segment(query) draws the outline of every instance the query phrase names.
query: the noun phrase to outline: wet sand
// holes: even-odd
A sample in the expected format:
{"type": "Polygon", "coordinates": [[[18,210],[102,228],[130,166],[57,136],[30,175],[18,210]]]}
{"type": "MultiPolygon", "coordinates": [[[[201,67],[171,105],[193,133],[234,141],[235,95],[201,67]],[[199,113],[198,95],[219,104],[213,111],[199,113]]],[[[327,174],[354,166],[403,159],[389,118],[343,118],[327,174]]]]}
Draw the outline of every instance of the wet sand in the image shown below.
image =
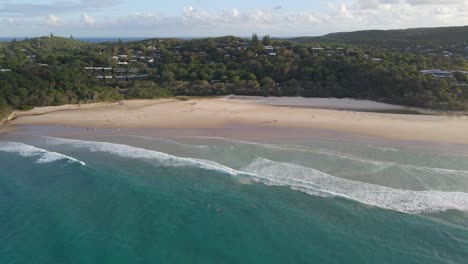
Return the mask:
{"type": "MultiPolygon", "coordinates": [[[[318,103],[313,99],[299,98],[281,98],[280,104],[259,98],[247,97],[219,97],[217,98],[198,98],[187,100],[172,99],[150,100],[134,100],[117,103],[103,103],[84,105],[79,106],[75,105],[36,108],[27,112],[18,112],[16,119],[10,122],[13,125],[52,125],[88,128],[137,129],[157,128],[162,129],[208,129],[236,127],[262,127],[262,133],[270,134],[264,131],[275,131],[280,135],[288,135],[290,129],[309,131],[314,129],[323,133],[349,133],[360,136],[378,137],[384,139],[390,139],[444,143],[457,143],[468,144],[468,116],[422,115],[410,115],[362,112],[364,110],[375,111],[395,110],[395,106],[376,103],[376,109],[372,108],[372,101],[339,101],[321,101],[320,104],[329,103],[328,107],[342,110],[324,109],[318,109],[313,105],[318,103]],[[355,109],[360,103],[364,105],[359,109],[355,109]],[[345,109],[360,110],[353,111],[345,109]]],[[[238,129],[236,133],[241,133],[242,129],[238,129]]]]}

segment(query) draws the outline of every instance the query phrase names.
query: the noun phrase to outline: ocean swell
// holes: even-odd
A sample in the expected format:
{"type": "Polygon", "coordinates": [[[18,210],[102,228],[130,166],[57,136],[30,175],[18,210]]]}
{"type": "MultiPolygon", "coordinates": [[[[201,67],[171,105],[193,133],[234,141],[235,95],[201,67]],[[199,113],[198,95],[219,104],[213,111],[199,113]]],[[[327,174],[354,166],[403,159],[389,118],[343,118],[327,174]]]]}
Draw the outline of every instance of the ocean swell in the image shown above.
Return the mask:
{"type": "Polygon", "coordinates": [[[378,185],[354,181],[336,177],[311,168],[301,166],[288,163],[275,162],[270,160],[258,158],[253,162],[242,169],[242,171],[259,176],[259,180],[265,184],[283,186],[288,186],[294,189],[305,192],[311,195],[322,196],[340,196],[361,202],[370,205],[392,210],[408,213],[433,213],[453,209],[463,211],[468,211],[468,194],[460,192],[424,191],[416,191],[396,189],[378,185]]]}
{"type": "Polygon", "coordinates": [[[92,152],[104,152],[127,158],[147,161],[151,164],[158,166],[175,167],[194,167],[221,172],[229,175],[240,176],[268,185],[279,186],[284,186],[304,192],[310,195],[323,197],[338,196],[357,201],[366,204],[391,210],[414,214],[425,213],[433,213],[441,211],[452,210],[468,211],[468,193],[425,190],[426,191],[416,191],[399,189],[345,179],[333,176],[311,168],[288,163],[277,162],[262,158],[258,158],[248,165],[238,170],[226,166],[213,161],[193,158],[179,157],[156,151],[119,144],[112,143],[52,138],[46,138],[47,143],[55,145],[65,145],[85,149],[92,152]]]}
{"type": "Polygon", "coordinates": [[[5,152],[18,154],[24,157],[37,157],[36,163],[48,163],[57,161],[61,160],[65,160],[69,162],[78,163],[81,165],[85,166],[85,163],[72,157],[59,153],[50,151],[32,146],[23,143],[15,142],[0,142],[0,151],[5,152]]]}
{"type": "Polygon", "coordinates": [[[197,167],[203,169],[211,170],[232,175],[237,175],[241,172],[231,168],[209,160],[179,157],[171,155],[166,153],[120,144],[104,142],[90,141],[77,140],[56,138],[46,137],[46,142],[53,145],[65,145],[85,149],[91,152],[104,152],[113,154],[122,157],[149,161],[154,165],[160,166],[183,167],[197,167]]]}

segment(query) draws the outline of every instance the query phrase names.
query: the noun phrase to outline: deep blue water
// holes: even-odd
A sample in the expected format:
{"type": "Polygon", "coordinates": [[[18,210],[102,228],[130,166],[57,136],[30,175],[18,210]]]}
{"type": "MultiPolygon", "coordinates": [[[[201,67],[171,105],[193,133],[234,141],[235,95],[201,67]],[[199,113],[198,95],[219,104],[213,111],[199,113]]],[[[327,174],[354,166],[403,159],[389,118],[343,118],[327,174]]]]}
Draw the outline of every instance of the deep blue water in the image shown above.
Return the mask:
{"type": "Polygon", "coordinates": [[[0,263],[465,263],[468,258],[468,168],[467,157],[421,153],[398,149],[339,142],[309,142],[299,145],[262,144],[215,138],[164,139],[135,136],[102,136],[83,141],[46,137],[9,135],[0,139],[0,263]]]}

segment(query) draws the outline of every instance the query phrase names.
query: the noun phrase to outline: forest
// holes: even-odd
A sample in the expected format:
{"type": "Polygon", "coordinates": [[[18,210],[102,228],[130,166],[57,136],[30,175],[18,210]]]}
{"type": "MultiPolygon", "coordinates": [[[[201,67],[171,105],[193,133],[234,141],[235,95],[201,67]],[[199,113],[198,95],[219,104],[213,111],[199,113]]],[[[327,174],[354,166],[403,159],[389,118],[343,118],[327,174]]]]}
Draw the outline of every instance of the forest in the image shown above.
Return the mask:
{"type": "Polygon", "coordinates": [[[442,54],[423,54],[416,52],[393,51],[376,46],[341,42],[301,43],[285,39],[271,39],[268,35],[261,38],[254,34],[251,39],[228,37],[186,40],[176,39],[153,39],[131,42],[90,43],[76,40],[71,36],[66,38],[51,36],[0,43],[0,115],[5,115],[12,109],[29,109],[36,106],[71,104],[139,98],[156,98],[176,96],[215,96],[232,94],[243,95],[357,98],[420,107],[448,110],[468,110],[467,60],[465,56],[449,56],[442,54]],[[421,70],[434,68],[453,71],[453,78],[438,78],[420,74],[421,70]],[[108,73],[101,70],[107,67],[108,73]]]}

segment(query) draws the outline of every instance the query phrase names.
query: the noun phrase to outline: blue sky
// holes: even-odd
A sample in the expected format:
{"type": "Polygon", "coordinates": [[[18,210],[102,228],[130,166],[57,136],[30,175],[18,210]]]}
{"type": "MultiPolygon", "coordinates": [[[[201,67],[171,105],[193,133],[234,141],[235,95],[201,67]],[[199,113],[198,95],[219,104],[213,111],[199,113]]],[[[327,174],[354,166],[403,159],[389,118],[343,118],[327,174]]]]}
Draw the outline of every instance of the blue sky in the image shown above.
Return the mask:
{"type": "Polygon", "coordinates": [[[248,36],[255,32],[259,34],[269,34],[273,36],[314,36],[332,32],[371,29],[385,29],[419,27],[468,25],[468,0],[287,0],[244,0],[236,1],[194,0],[39,0],[30,1],[22,0],[0,0],[0,37],[27,37],[46,35],[52,32],[57,35],[67,36],[71,34],[78,37],[180,37],[187,36],[194,37],[230,35],[248,36]]]}

